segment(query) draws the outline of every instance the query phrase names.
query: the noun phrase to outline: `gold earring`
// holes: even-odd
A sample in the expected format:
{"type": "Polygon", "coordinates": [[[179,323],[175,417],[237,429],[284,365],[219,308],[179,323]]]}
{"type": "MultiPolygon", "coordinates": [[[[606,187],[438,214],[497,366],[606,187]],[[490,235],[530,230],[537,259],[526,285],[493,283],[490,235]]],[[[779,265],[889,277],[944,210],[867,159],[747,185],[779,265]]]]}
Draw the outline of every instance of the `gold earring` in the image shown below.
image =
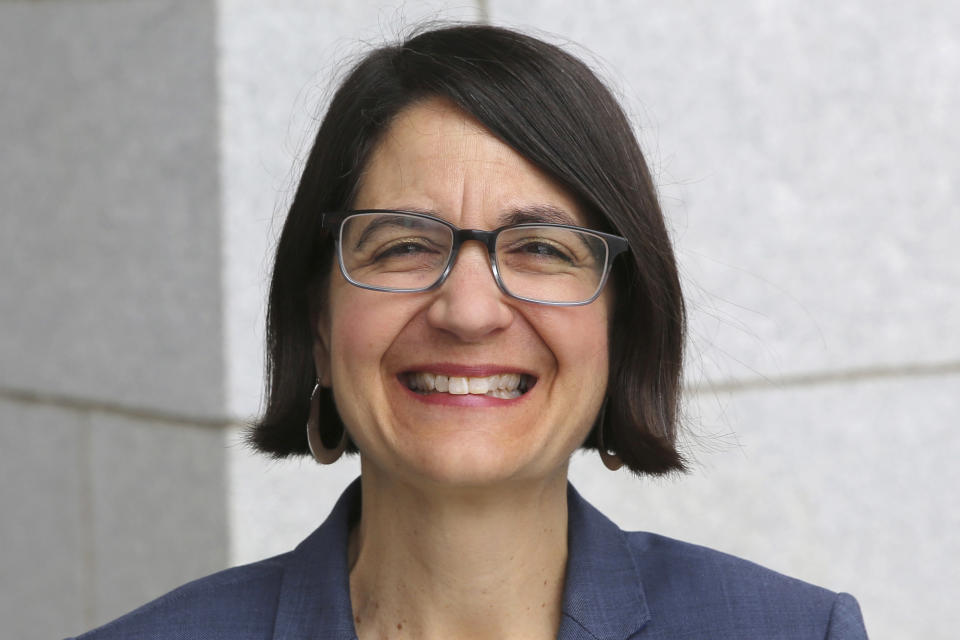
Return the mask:
{"type": "Polygon", "coordinates": [[[338,444],[331,449],[324,446],[320,432],[320,409],[322,390],[318,378],[311,394],[309,415],[306,427],[308,444],[311,453],[317,462],[327,465],[336,462],[345,451],[347,440],[346,429],[342,431],[338,444]]]}

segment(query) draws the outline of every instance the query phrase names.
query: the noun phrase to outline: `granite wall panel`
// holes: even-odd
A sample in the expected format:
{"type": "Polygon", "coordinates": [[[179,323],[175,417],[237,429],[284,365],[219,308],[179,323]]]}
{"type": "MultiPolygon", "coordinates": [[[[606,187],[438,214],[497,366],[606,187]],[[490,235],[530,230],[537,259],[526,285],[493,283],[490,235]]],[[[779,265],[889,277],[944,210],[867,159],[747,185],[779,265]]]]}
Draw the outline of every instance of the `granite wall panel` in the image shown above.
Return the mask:
{"type": "Polygon", "coordinates": [[[4,78],[0,108],[0,138],[5,142],[0,161],[0,208],[3,212],[0,234],[0,306],[4,311],[4,331],[0,333],[0,361],[17,365],[0,368],[0,387],[207,419],[222,416],[221,251],[217,145],[216,43],[212,2],[142,1],[129,2],[0,2],[0,74],[4,78]]]}

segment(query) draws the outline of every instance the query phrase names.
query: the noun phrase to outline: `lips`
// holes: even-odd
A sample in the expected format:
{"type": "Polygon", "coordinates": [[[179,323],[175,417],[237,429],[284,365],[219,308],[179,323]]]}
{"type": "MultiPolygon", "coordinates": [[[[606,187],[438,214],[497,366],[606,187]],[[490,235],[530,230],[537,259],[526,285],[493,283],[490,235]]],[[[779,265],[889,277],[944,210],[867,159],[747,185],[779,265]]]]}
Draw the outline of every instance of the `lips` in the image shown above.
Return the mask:
{"type": "Polygon", "coordinates": [[[526,393],[536,383],[536,378],[529,374],[513,372],[495,373],[488,375],[452,375],[427,371],[411,371],[401,375],[402,382],[411,390],[424,395],[438,394],[486,396],[504,399],[514,399],[526,393]]]}

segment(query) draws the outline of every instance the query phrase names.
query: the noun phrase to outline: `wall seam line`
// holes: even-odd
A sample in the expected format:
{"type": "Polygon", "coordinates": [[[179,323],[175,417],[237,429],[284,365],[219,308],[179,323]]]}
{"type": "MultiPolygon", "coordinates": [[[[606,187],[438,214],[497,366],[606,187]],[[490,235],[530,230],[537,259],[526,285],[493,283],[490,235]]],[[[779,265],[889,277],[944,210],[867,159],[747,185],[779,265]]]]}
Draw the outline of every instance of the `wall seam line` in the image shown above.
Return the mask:
{"type": "Polygon", "coordinates": [[[79,498],[81,509],[81,569],[83,592],[81,604],[85,628],[95,627],[98,619],[98,582],[94,501],[93,495],[92,426],[89,413],[83,412],[80,417],[81,431],[79,453],[80,461],[79,498]]]}
{"type": "Polygon", "coordinates": [[[477,9],[478,21],[485,24],[490,24],[490,17],[489,4],[488,0],[477,0],[476,5],[477,9]]]}
{"type": "Polygon", "coordinates": [[[921,363],[905,365],[865,367],[806,373],[790,374],[776,377],[762,376],[750,379],[730,379],[685,386],[684,392],[694,395],[710,394],[718,392],[760,391],[773,391],[841,383],[851,383],[898,379],[912,379],[924,377],[945,376],[960,374],[960,361],[936,363],[921,363]]]}
{"type": "Polygon", "coordinates": [[[130,406],[112,402],[44,392],[6,388],[0,388],[0,401],[4,401],[19,404],[46,406],[86,413],[98,413],[119,416],[144,421],[163,423],[173,425],[218,428],[242,425],[246,423],[241,419],[221,417],[209,417],[169,412],[154,409],[130,406]]]}
{"type": "MultiPolygon", "coordinates": [[[[832,371],[804,373],[772,377],[759,377],[751,379],[709,381],[684,387],[684,392],[694,395],[757,390],[778,390],[841,383],[956,375],[960,374],[960,361],[952,362],[904,365],[888,367],[869,367],[832,371]]],[[[153,409],[127,406],[122,404],[44,392],[7,388],[0,388],[0,401],[22,404],[49,406],[81,412],[110,414],[139,420],[186,426],[217,428],[239,427],[246,424],[246,420],[230,417],[208,417],[167,412],[153,409]]]]}

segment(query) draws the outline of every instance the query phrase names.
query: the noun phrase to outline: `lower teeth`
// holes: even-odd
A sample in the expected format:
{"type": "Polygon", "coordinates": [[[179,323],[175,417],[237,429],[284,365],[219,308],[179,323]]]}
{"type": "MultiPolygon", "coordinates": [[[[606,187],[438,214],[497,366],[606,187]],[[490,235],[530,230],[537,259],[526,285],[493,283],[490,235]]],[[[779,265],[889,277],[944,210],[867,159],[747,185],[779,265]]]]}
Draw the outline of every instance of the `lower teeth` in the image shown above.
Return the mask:
{"type": "Polygon", "coordinates": [[[521,392],[518,390],[511,391],[505,390],[495,390],[487,393],[484,395],[504,399],[512,399],[520,396],[521,392]]]}

